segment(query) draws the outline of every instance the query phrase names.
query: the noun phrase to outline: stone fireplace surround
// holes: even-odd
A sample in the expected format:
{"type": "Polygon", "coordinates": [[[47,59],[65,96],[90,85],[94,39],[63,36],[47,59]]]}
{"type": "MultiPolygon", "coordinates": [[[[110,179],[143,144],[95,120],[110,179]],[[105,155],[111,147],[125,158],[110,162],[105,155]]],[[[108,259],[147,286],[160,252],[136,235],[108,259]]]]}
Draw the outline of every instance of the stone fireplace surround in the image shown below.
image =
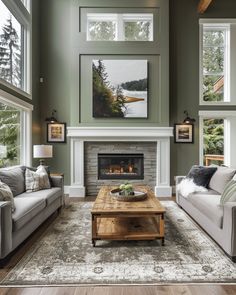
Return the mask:
{"type": "Polygon", "coordinates": [[[85,172],[84,166],[85,154],[84,147],[86,142],[155,142],[157,146],[156,161],[156,169],[155,194],[161,197],[172,196],[172,189],[170,185],[170,139],[173,135],[173,127],[67,127],[67,135],[70,139],[71,149],[70,155],[71,161],[71,183],[69,187],[69,197],[85,197],[85,172]]]}

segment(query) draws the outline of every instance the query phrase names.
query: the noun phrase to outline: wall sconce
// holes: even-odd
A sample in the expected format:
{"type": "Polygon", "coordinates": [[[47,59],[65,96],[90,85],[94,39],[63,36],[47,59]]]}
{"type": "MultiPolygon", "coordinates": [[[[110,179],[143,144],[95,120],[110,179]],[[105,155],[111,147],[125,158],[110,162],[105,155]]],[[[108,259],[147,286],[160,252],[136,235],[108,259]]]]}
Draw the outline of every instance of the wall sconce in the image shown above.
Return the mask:
{"type": "Polygon", "coordinates": [[[197,121],[193,118],[190,118],[188,113],[185,109],[184,113],[186,117],[185,118],[183,122],[185,124],[193,124],[197,121]]]}
{"type": "Polygon", "coordinates": [[[55,109],[53,109],[51,117],[47,117],[45,120],[45,121],[49,122],[53,124],[53,123],[57,123],[59,121],[55,118],[57,117],[55,116],[57,112],[55,109]]]}

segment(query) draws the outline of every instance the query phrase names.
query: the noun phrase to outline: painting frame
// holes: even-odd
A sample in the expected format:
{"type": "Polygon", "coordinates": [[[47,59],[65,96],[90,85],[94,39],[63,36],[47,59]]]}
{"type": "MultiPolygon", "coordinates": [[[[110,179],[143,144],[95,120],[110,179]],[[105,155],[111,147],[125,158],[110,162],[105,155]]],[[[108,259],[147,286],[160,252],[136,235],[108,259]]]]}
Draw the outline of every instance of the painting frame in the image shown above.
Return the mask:
{"type": "Polygon", "coordinates": [[[174,143],[181,143],[190,144],[194,143],[194,126],[193,124],[175,123],[174,126],[174,143]]]}
{"type": "Polygon", "coordinates": [[[47,123],[47,143],[66,143],[66,123],[60,123],[56,122],[58,123],[47,123]]]}

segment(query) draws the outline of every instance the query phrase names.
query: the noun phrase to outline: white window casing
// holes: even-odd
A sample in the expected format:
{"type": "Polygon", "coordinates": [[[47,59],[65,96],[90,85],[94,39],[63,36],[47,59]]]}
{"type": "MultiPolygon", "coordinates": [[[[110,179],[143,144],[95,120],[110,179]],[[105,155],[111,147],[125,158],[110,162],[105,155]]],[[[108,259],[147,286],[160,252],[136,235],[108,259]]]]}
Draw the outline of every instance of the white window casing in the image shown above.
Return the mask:
{"type": "Polygon", "coordinates": [[[199,64],[199,87],[200,101],[200,105],[236,105],[236,87],[235,83],[236,77],[236,19],[199,19],[199,59],[200,57],[199,64]],[[224,101],[204,101],[203,98],[203,31],[204,27],[207,28],[218,29],[223,29],[225,33],[224,56],[224,101]]]}

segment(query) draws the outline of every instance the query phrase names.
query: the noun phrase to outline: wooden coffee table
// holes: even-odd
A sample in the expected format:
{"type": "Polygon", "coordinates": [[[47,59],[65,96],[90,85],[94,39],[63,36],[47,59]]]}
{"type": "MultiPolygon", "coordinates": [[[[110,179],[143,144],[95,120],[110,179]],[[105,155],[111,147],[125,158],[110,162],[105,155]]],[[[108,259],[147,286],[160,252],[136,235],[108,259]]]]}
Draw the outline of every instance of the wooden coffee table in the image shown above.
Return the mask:
{"type": "Polygon", "coordinates": [[[91,212],[92,216],[92,242],[94,247],[97,240],[150,240],[161,239],[163,246],[164,244],[164,219],[165,209],[149,187],[143,186],[137,186],[134,190],[147,191],[148,196],[146,200],[137,202],[122,202],[116,200],[110,196],[110,191],[116,187],[109,186],[103,186],[100,190],[94,204],[91,212]]]}

